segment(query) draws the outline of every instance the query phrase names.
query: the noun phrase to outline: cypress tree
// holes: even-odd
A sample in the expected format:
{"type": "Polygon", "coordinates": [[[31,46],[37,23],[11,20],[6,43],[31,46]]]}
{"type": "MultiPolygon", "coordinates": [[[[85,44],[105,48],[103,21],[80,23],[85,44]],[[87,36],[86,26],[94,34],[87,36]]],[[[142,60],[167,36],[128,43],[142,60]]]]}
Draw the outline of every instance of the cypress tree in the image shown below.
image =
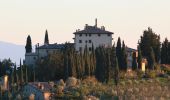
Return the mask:
{"type": "Polygon", "coordinates": [[[132,66],[132,70],[136,70],[137,68],[137,61],[136,56],[136,52],[133,52],[133,57],[132,66]]]}
{"type": "Polygon", "coordinates": [[[121,53],[122,57],[121,55],[122,59],[122,61],[121,59],[122,64],[121,68],[126,71],[128,66],[127,64],[127,60],[126,47],[124,41],[123,41],[121,53]]]}
{"type": "Polygon", "coordinates": [[[107,84],[110,80],[111,78],[111,66],[112,68],[111,63],[111,53],[110,55],[111,51],[110,48],[107,48],[106,55],[107,59],[106,57],[106,82],[107,84]]]}
{"type": "Polygon", "coordinates": [[[48,44],[47,45],[49,44],[48,31],[46,29],[45,35],[44,44],[48,44]]]}
{"type": "Polygon", "coordinates": [[[64,56],[64,77],[66,80],[69,76],[69,65],[67,64],[69,64],[68,60],[69,62],[68,58],[69,54],[68,56],[68,46],[66,42],[65,45],[63,52],[64,56]]]}
{"type": "Polygon", "coordinates": [[[92,75],[94,75],[95,74],[96,64],[95,51],[94,45],[92,43],[92,51],[91,55],[92,63],[91,61],[92,67],[91,71],[92,69],[92,75]]]}
{"type": "Polygon", "coordinates": [[[82,52],[80,52],[80,60],[81,72],[81,77],[82,79],[85,73],[85,67],[84,58],[82,52]]]}
{"type": "Polygon", "coordinates": [[[26,49],[26,53],[31,53],[32,51],[32,44],[30,35],[28,35],[26,44],[25,49],[26,49]]]}
{"type": "Polygon", "coordinates": [[[14,75],[14,82],[17,83],[18,83],[18,78],[17,80],[18,76],[17,78],[17,71],[16,64],[15,62],[14,69],[14,73],[13,71],[14,75]]]}
{"type": "Polygon", "coordinates": [[[104,71],[103,66],[103,63],[101,53],[102,49],[101,51],[101,47],[97,47],[99,48],[96,48],[95,52],[96,58],[96,67],[95,76],[98,80],[98,81],[102,82],[103,80],[104,73],[103,75],[104,71]]]}
{"type": "Polygon", "coordinates": [[[166,37],[163,43],[162,42],[161,53],[161,64],[168,64],[168,45],[169,43],[167,38],[166,37]]]}
{"type": "Polygon", "coordinates": [[[148,61],[149,69],[154,70],[155,68],[156,60],[155,62],[155,57],[154,53],[153,48],[150,48],[150,53],[148,61]]]}
{"type": "Polygon", "coordinates": [[[23,67],[21,63],[21,58],[20,61],[20,76],[21,74],[20,79],[21,83],[25,82],[24,81],[23,76],[23,67]]]}
{"type": "Polygon", "coordinates": [[[90,76],[90,69],[89,58],[89,54],[88,49],[86,44],[84,51],[84,58],[85,64],[84,62],[85,72],[85,76],[90,76]]]}
{"type": "Polygon", "coordinates": [[[25,68],[25,82],[28,83],[28,71],[27,73],[28,70],[26,65],[25,68]]]}
{"type": "Polygon", "coordinates": [[[115,63],[114,74],[114,78],[115,84],[117,87],[119,80],[119,67],[117,58],[116,56],[115,63]]]}
{"type": "Polygon", "coordinates": [[[167,63],[170,64],[170,41],[168,44],[168,59],[167,63]]]}
{"type": "Polygon", "coordinates": [[[141,50],[139,45],[138,47],[138,59],[137,60],[138,64],[138,68],[141,69],[142,59],[142,55],[141,50]]]}
{"type": "MultiPolygon", "coordinates": [[[[118,61],[118,63],[119,67],[122,67],[122,54],[121,56],[122,46],[121,48],[122,44],[121,46],[121,40],[119,36],[117,43],[116,50],[116,54],[118,61]]],[[[121,69],[123,68],[119,68],[121,69]]]]}
{"type": "Polygon", "coordinates": [[[116,55],[116,49],[114,44],[111,49],[111,59],[110,57],[111,61],[111,65],[114,70],[115,65],[115,61],[117,56],[116,55]]]}

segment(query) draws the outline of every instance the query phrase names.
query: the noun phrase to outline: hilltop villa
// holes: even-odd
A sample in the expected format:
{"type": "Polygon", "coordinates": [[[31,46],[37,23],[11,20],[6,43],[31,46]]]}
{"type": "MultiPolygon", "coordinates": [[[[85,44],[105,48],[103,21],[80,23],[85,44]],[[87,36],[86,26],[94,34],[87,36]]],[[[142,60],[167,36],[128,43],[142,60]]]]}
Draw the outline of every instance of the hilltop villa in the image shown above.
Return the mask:
{"type": "MultiPolygon", "coordinates": [[[[76,36],[72,39],[74,39],[74,43],[70,43],[70,45],[74,46],[76,51],[79,52],[83,51],[86,45],[89,51],[93,50],[92,49],[92,44],[94,48],[101,46],[107,47],[111,47],[112,45],[112,40],[113,40],[112,36],[114,33],[106,30],[104,26],[100,26],[102,27],[100,29],[97,25],[97,18],[95,21],[95,25],[93,26],[89,26],[91,25],[86,24],[83,30],[78,29],[76,32],[72,33],[76,36]]],[[[36,46],[35,52],[27,53],[25,55],[25,64],[29,66],[35,66],[35,64],[38,59],[42,59],[49,55],[50,54],[52,54],[64,48],[64,44],[59,44],[55,43],[53,44],[49,44],[49,41],[44,41],[44,45],[39,46],[39,42],[36,46]]],[[[128,62],[128,66],[131,67],[132,65],[132,56],[133,52],[138,52],[135,49],[127,48],[127,53],[128,57],[127,58],[128,62]]],[[[48,35],[48,32],[46,31],[45,35],[48,35]]]]}
{"type": "Polygon", "coordinates": [[[92,48],[92,44],[94,47],[95,48],[100,46],[111,47],[112,45],[112,34],[114,33],[107,31],[106,31],[104,26],[101,26],[101,28],[98,28],[97,25],[97,19],[95,20],[95,24],[94,26],[90,26],[87,24],[85,25],[84,30],[79,30],[79,28],[76,32],[72,33],[75,34],[74,43],[75,43],[75,47],[76,51],[83,51],[85,46],[87,45],[87,47],[89,50],[90,52],[92,48]]]}

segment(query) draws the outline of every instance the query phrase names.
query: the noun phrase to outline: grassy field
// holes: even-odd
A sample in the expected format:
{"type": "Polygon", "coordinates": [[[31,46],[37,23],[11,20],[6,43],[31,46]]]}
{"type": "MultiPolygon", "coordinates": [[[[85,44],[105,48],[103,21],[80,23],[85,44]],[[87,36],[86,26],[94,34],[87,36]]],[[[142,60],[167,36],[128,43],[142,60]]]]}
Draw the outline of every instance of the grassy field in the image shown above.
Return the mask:
{"type": "Polygon", "coordinates": [[[91,98],[91,100],[133,100],[170,100],[170,79],[166,78],[157,77],[152,79],[151,78],[137,79],[121,79],[118,85],[119,86],[115,86],[114,81],[112,80],[108,83],[101,83],[97,81],[94,77],[90,77],[88,78],[83,80],[74,86],[68,88],[63,91],[65,92],[61,92],[55,95],[55,98],[59,98],[61,99],[65,98],[70,99],[70,98],[75,99],[77,98],[87,100],[90,98],[91,98]]]}

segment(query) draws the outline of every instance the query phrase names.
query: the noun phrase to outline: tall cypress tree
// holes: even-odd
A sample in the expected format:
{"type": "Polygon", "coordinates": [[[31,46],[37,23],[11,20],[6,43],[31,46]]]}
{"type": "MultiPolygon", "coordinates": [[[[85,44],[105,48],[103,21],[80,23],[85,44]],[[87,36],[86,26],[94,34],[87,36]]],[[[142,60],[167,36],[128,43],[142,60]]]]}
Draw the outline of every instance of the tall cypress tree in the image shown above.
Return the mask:
{"type": "Polygon", "coordinates": [[[111,77],[111,70],[112,72],[111,67],[112,69],[111,60],[111,49],[109,48],[106,49],[106,55],[105,53],[106,57],[106,83],[108,83],[110,81],[111,77]]]}
{"type": "Polygon", "coordinates": [[[137,68],[137,63],[136,52],[133,52],[133,57],[132,66],[132,70],[136,70],[137,68]]]}
{"type": "Polygon", "coordinates": [[[161,64],[168,64],[168,43],[169,43],[167,38],[166,37],[163,43],[162,42],[161,53],[161,64]]]}
{"type": "Polygon", "coordinates": [[[105,80],[105,60],[103,47],[98,47],[98,49],[97,47],[95,51],[96,57],[96,68],[95,75],[97,79],[101,82],[104,82],[105,80]]]}
{"type": "Polygon", "coordinates": [[[90,66],[89,59],[90,61],[89,57],[90,59],[89,54],[89,52],[86,44],[84,51],[84,58],[85,64],[84,62],[85,66],[84,65],[85,69],[85,76],[90,76],[90,66]]]}
{"type": "Polygon", "coordinates": [[[23,67],[21,63],[21,58],[20,61],[20,80],[22,84],[24,82],[23,75],[23,67]]]}
{"type": "Polygon", "coordinates": [[[119,67],[117,58],[116,56],[115,64],[114,75],[114,80],[117,87],[119,80],[119,67]]]}
{"type": "Polygon", "coordinates": [[[141,50],[139,45],[138,47],[138,59],[137,60],[138,64],[138,68],[141,69],[142,59],[142,55],[141,50]]]}
{"type": "Polygon", "coordinates": [[[48,44],[47,45],[49,44],[48,31],[46,29],[45,35],[44,44],[48,44]]]}
{"type": "Polygon", "coordinates": [[[26,65],[25,68],[25,82],[28,83],[28,71],[27,73],[28,70],[26,65]]]}
{"type": "Polygon", "coordinates": [[[124,42],[123,40],[122,46],[121,55],[122,59],[121,60],[122,64],[121,68],[126,71],[128,66],[127,63],[127,58],[126,47],[124,42]]]}
{"type": "Polygon", "coordinates": [[[31,53],[32,51],[32,44],[30,35],[28,35],[25,48],[26,49],[26,53],[31,53]]]}
{"type": "Polygon", "coordinates": [[[17,83],[18,82],[18,78],[17,73],[16,63],[15,62],[14,69],[14,73],[13,71],[14,75],[14,82],[17,83]]]}
{"type": "Polygon", "coordinates": [[[168,59],[167,63],[170,64],[170,41],[168,44],[168,59]]]}
{"type": "Polygon", "coordinates": [[[155,62],[155,57],[154,53],[153,48],[150,48],[150,52],[148,60],[149,69],[154,70],[155,68],[156,60],[155,62]]]}
{"type": "MultiPolygon", "coordinates": [[[[122,67],[122,57],[121,53],[122,49],[121,40],[119,36],[117,43],[116,50],[116,54],[118,61],[118,63],[119,67],[122,67]]],[[[121,69],[122,69],[123,68],[121,68],[121,69]]]]}
{"type": "Polygon", "coordinates": [[[91,75],[94,75],[95,74],[96,64],[95,51],[93,43],[92,45],[92,50],[90,58],[91,58],[91,75]]]}

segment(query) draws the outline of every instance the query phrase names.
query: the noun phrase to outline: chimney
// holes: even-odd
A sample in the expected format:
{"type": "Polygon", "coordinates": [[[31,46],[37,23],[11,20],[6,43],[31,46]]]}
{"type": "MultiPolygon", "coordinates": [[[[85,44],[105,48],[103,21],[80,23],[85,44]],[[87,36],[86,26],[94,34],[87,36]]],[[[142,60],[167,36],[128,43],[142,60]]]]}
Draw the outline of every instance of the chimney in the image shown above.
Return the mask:
{"type": "Polygon", "coordinates": [[[97,17],[95,20],[95,26],[97,29],[97,17]]]}

